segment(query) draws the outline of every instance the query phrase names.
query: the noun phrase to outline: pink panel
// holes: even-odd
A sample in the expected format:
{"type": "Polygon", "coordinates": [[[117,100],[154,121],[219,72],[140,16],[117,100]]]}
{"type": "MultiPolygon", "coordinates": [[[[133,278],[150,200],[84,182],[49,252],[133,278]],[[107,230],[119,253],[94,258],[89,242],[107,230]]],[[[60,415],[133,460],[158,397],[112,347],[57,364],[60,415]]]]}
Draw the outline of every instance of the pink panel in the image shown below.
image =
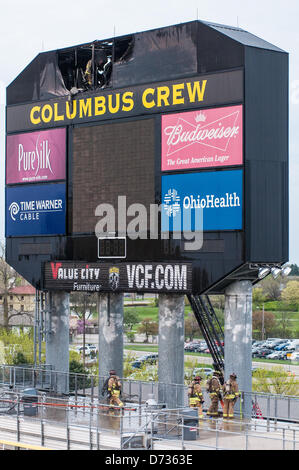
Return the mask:
{"type": "Polygon", "coordinates": [[[6,161],[6,184],[38,182],[66,179],[66,131],[64,127],[58,129],[27,133],[7,136],[6,161]]]}
{"type": "Polygon", "coordinates": [[[241,165],[243,162],[243,147],[242,105],[234,106],[180,113],[176,114],[169,114],[162,116],[162,146],[161,165],[162,171],[205,168],[210,167],[218,167],[236,165],[241,165]]]}

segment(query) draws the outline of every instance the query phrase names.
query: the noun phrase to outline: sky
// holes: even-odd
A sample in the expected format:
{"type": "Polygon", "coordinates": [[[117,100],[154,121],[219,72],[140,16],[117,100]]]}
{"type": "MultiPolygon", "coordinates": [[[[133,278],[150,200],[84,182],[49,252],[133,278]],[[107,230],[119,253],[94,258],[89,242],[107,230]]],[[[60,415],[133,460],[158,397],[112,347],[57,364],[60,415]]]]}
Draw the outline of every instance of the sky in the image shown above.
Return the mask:
{"type": "Polygon", "coordinates": [[[299,183],[299,133],[297,129],[299,125],[299,30],[298,26],[299,8],[299,0],[252,0],[248,2],[237,0],[212,0],[208,1],[196,0],[152,0],[150,2],[142,0],[110,1],[88,0],[50,0],[0,0],[0,163],[0,240],[4,235],[5,134],[5,89],[37,54],[44,51],[57,49],[98,40],[185,22],[196,19],[234,26],[238,26],[272,43],[290,54],[290,165],[290,262],[299,264],[299,245],[297,238],[299,231],[299,183]]]}

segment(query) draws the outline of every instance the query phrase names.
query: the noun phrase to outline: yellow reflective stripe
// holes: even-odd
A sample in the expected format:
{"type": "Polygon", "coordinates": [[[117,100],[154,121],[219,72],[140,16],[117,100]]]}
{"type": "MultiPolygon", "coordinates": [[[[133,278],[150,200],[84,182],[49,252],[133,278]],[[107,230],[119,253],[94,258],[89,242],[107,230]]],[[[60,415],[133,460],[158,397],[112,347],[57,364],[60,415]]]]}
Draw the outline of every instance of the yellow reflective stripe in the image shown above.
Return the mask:
{"type": "Polygon", "coordinates": [[[198,404],[196,403],[200,402],[199,398],[193,397],[191,398],[190,399],[190,404],[198,404]]]}

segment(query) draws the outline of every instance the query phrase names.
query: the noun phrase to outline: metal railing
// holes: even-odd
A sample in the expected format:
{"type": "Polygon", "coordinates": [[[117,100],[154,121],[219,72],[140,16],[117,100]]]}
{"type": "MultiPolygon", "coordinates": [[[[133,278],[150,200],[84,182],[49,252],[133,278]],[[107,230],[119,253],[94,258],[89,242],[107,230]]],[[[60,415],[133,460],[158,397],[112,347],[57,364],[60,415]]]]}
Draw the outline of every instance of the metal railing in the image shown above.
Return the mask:
{"type": "MultiPolygon", "coordinates": [[[[1,365],[0,370],[0,385],[9,386],[14,389],[35,388],[39,390],[58,395],[72,395],[77,399],[82,396],[89,397],[92,401],[96,399],[103,400],[104,398],[101,394],[102,386],[106,378],[93,375],[57,372],[46,366],[42,368],[32,368],[1,365]],[[61,394],[58,385],[63,384],[63,389],[68,393],[61,394]]],[[[243,399],[249,397],[252,401],[252,416],[245,416],[242,407],[242,401],[238,400],[235,406],[235,415],[241,418],[255,418],[271,421],[285,421],[299,423],[299,397],[256,392],[242,392],[243,399]]],[[[168,403],[170,395],[172,399],[171,408],[179,408],[188,406],[187,385],[169,384],[151,381],[137,381],[123,377],[122,382],[123,386],[122,391],[124,400],[135,403],[140,406],[145,403],[150,394],[159,403],[168,403]]],[[[204,389],[203,391],[206,409],[210,402],[209,395],[204,389]]],[[[219,411],[222,411],[219,404],[219,411]]]]}
{"type": "Polygon", "coordinates": [[[158,405],[153,408],[136,404],[126,404],[124,410],[113,408],[108,405],[90,397],[78,397],[60,398],[41,393],[30,402],[26,401],[22,393],[4,389],[0,393],[0,440],[13,443],[16,448],[19,442],[21,447],[31,448],[31,446],[70,450],[77,449],[95,450],[106,449],[138,449],[147,450],[180,449],[249,450],[254,449],[299,450],[299,427],[295,425],[277,423],[272,421],[268,423],[257,419],[248,421],[213,419],[196,419],[196,423],[188,424],[184,417],[185,409],[161,409],[158,405]],[[196,434],[196,438],[192,439],[185,437],[191,428],[196,434]]]}

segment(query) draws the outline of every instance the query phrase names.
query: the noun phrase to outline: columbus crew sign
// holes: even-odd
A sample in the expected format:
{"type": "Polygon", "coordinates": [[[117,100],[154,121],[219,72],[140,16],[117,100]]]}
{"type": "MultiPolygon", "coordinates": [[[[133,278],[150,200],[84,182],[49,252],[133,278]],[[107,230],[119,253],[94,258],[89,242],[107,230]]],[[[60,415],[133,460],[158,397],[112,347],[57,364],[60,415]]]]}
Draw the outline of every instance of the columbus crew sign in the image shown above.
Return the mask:
{"type": "Polygon", "coordinates": [[[192,263],[125,263],[114,265],[103,263],[90,263],[57,261],[46,263],[44,269],[45,289],[54,290],[95,292],[131,292],[160,292],[189,293],[192,289],[192,263]]]}

